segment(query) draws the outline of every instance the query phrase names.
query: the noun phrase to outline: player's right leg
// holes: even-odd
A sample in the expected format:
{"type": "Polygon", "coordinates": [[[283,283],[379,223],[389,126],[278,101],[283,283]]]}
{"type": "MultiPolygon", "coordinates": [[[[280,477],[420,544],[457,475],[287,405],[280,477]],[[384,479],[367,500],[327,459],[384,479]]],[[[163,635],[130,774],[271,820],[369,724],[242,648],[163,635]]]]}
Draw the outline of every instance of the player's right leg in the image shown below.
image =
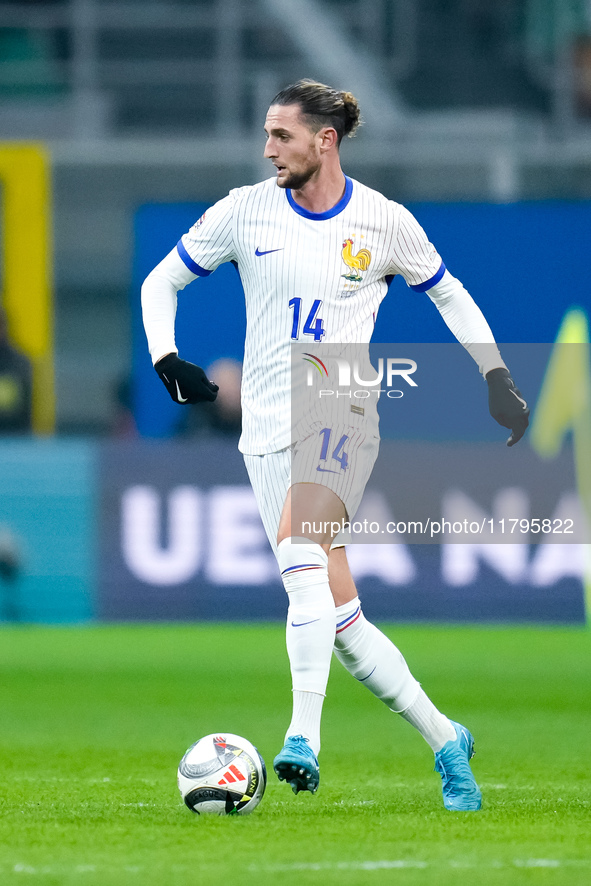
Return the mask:
{"type": "MultiPolygon", "coordinates": [[[[320,746],[320,720],[334,641],[334,603],[328,582],[327,553],[322,545],[323,537],[306,539],[301,536],[294,540],[291,535],[291,497],[288,492],[292,453],[284,451],[264,456],[245,456],[245,461],[267,535],[277,557],[289,602],[286,636],[293,684],[293,703],[292,718],[286,734],[285,745],[275,762],[279,777],[291,783],[295,792],[306,789],[314,792],[318,785],[318,767],[317,756],[320,746]],[[286,515],[279,531],[281,512],[286,515]]],[[[336,508],[335,519],[340,519],[343,506],[333,492],[314,484],[315,494],[311,511],[316,512],[316,508],[328,515],[328,521],[333,516],[331,508],[336,508]]]]}
{"type": "Polygon", "coordinates": [[[316,483],[297,484],[289,490],[279,527],[277,557],[284,586],[289,598],[286,639],[292,677],[293,697],[293,712],[283,748],[274,760],[274,769],[280,779],[290,782],[294,791],[305,790],[316,791],[319,779],[317,757],[320,747],[320,720],[329,672],[335,633],[335,608],[328,578],[328,551],[332,538],[338,530],[330,527],[342,525],[346,508],[333,491],[316,483]]]}
{"type": "Polygon", "coordinates": [[[286,734],[285,746],[274,761],[274,768],[280,779],[290,781],[295,792],[306,789],[314,791],[318,783],[317,755],[320,748],[320,722],[335,637],[335,605],[328,577],[328,554],[332,541],[346,523],[348,512],[356,510],[377,455],[379,440],[363,426],[344,424],[327,427],[318,422],[301,429],[301,438],[293,450],[291,485],[282,514],[279,528],[277,556],[284,585],[289,597],[287,644],[293,683],[293,715],[286,734]]]}
{"type": "Polygon", "coordinates": [[[336,605],[335,655],[351,674],[394,712],[398,713],[417,729],[435,753],[435,767],[442,777],[443,798],[445,807],[450,810],[475,810],[480,808],[481,796],[468,762],[473,754],[473,738],[465,727],[451,721],[436,708],[411,673],[402,654],[389,638],[374,625],[365,619],[348,566],[344,548],[334,548],[329,555],[329,578],[336,605]]]}

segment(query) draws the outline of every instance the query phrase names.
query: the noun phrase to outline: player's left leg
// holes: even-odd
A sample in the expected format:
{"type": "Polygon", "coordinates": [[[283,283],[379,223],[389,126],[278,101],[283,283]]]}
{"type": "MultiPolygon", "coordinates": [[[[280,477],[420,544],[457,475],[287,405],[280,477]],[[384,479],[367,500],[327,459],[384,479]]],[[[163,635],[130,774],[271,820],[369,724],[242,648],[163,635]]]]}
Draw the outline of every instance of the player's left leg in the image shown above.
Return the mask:
{"type": "Polygon", "coordinates": [[[436,768],[442,777],[444,805],[451,810],[474,810],[480,808],[481,797],[468,762],[473,753],[473,739],[467,729],[450,720],[436,708],[411,673],[402,654],[387,636],[364,617],[348,565],[344,548],[334,548],[329,554],[329,579],[336,605],[336,619],[335,654],[348,671],[394,712],[398,713],[416,728],[434,751],[436,768]]]}

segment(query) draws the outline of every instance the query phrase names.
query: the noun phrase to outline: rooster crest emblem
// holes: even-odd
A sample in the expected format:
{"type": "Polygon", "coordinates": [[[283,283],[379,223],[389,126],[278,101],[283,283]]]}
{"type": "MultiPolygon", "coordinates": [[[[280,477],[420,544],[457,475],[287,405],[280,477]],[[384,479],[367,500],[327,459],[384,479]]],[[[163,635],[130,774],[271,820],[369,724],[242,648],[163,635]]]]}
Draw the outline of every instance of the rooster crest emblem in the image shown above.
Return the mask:
{"type": "Polygon", "coordinates": [[[367,270],[371,261],[371,252],[365,248],[360,248],[356,254],[353,254],[353,239],[349,238],[344,241],[342,251],[342,257],[344,262],[350,270],[348,274],[342,275],[346,280],[354,282],[359,282],[363,279],[359,272],[367,270]]]}

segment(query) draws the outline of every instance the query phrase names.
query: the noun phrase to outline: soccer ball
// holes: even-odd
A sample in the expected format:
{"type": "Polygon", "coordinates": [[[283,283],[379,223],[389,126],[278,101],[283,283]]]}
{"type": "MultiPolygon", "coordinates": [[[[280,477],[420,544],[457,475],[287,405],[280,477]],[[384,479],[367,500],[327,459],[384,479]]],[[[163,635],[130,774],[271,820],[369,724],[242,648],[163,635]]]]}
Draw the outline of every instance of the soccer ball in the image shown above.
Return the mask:
{"type": "Polygon", "coordinates": [[[263,759],[257,750],[248,740],[231,733],[206,735],[190,747],[179,764],[177,779],[180,792],[186,805],[197,814],[207,813],[221,815],[251,813],[262,799],[266,785],[266,767],[263,759]]]}

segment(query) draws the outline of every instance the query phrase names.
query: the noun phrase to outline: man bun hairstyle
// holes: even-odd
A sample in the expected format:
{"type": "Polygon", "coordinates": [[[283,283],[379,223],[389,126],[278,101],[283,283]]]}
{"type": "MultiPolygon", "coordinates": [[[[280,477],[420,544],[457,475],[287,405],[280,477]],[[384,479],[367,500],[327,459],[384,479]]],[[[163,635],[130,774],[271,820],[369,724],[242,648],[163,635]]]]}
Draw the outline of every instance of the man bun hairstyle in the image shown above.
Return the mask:
{"type": "Polygon", "coordinates": [[[308,79],[302,79],[280,91],[272,100],[271,105],[299,105],[302,114],[315,133],[325,126],[333,127],[337,133],[339,146],[344,135],[353,136],[360,123],[360,108],[357,100],[350,92],[337,90],[324,84],[308,79]]]}

